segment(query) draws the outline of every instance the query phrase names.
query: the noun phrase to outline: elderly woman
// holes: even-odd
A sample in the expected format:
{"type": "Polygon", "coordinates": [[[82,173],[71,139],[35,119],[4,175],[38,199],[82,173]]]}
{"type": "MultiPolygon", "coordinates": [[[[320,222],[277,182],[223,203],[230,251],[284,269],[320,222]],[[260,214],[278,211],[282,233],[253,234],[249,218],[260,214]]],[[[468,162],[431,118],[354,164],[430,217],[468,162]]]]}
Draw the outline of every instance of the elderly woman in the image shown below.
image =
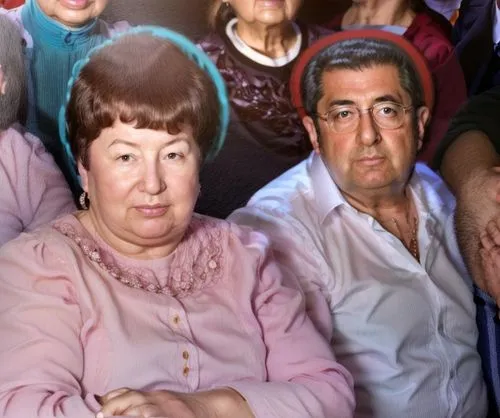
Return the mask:
{"type": "Polygon", "coordinates": [[[306,133],[292,105],[288,87],[288,82],[293,64],[302,51],[327,31],[318,27],[308,26],[294,21],[302,2],[297,0],[266,1],[262,0],[211,0],[210,19],[214,31],[198,44],[206,52],[219,69],[228,87],[232,113],[227,142],[215,161],[205,166],[201,173],[202,192],[196,209],[200,212],[219,217],[225,217],[233,210],[244,205],[252,194],[265,184],[305,158],[310,153],[311,149],[306,133]]]}
{"type": "Polygon", "coordinates": [[[451,118],[466,100],[466,87],[463,73],[455,53],[450,39],[451,33],[451,27],[444,17],[431,9],[421,0],[355,0],[345,13],[335,16],[328,26],[335,30],[344,30],[364,28],[376,28],[392,32],[401,35],[411,42],[426,58],[434,79],[435,89],[435,107],[433,112],[423,148],[419,155],[419,160],[429,162],[432,158],[438,145],[446,131],[451,118]]]}
{"type": "Polygon", "coordinates": [[[0,9],[0,13],[5,13],[23,29],[26,65],[28,78],[29,102],[27,117],[27,128],[29,132],[39,137],[62,170],[74,191],[78,190],[78,185],[75,183],[60,143],[57,121],[60,109],[64,102],[64,96],[73,65],[87,54],[90,49],[106,40],[113,34],[130,27],[125,21],[112,26],[98,18],[110,0],[27,0],[23,6],[9,11],[0,9]]]}
{"type": "Polygon", "coordinates": [[[26,133],[18,122],[20,110],[23,106],[22,102],[25,97],[25,83],[21,35],[16,25],[4,16],[0,16],[0,180],[2,191],[0,198],[0,246],[25,231],[29,231],[44,223],[52,220],[62,214],[72,212],[75,208],[70,190],[62,174],[38,138],[26,133]]]}
{"type": "Polygon", "coordinates": [[[101,47],[76,67],[66,115],[69,142],[80,173],[87,208],[6,244],[0,251],[0,416],[5,417],[90,417],[98,415],[193,417],[351,417],[354,404],[351,378],[344,368],[337,364],[326,342],[321,338],[304,312],[304,302],[291,279],[281,275],[267,249],[267,239],[258,233],[219,220],[192,214],[199,191],[198,171],[205,159],[213,157],[222,144],[229,115],[223,80],[209,59],[193,44],[179,35],[160,28],[138,28],[101,47]]]}

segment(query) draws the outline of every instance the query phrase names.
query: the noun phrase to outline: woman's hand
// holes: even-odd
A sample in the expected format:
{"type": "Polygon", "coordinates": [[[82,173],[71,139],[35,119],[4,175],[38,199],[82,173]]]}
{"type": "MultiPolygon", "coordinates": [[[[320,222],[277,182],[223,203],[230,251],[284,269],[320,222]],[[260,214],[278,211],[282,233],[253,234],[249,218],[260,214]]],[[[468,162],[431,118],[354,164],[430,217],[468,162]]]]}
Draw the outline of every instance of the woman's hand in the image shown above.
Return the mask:
{"type": "Polygon", "coordinates": [[[135,391],[127,388],[123,388],[108,393],[100,398],[102,408],[95,418],[103,418],[108,416],[125,415],[133,417],[149,418],[153,417],[172,418],[200,418],[247,417],[252,418],[253,414],[245,401],[238,392],[228,388],[218,389],[204,392],[188,393],[182,393],[170,391],[161,391],[147,392],[135,391]]]}

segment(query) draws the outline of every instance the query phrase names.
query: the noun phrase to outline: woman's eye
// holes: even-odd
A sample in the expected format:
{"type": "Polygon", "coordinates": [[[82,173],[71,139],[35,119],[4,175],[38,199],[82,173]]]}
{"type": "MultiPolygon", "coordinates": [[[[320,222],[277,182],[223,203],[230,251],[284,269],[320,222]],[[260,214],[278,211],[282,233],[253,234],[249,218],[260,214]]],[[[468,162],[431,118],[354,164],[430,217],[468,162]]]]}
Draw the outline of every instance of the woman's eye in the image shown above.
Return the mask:
{"type": "Polygon", "coordinates": [[[180,158],[180,154],[172,152],[170,153],[168,153],[167,156],[168,159],[172,160],[180,158]]]}
{"type": "Polygon", "coordinates": [[[120,155],[118,158],[120,161],[125,162],[131,161],[132,157],[130,154],[123,154],[125,155],[120,155]]]}

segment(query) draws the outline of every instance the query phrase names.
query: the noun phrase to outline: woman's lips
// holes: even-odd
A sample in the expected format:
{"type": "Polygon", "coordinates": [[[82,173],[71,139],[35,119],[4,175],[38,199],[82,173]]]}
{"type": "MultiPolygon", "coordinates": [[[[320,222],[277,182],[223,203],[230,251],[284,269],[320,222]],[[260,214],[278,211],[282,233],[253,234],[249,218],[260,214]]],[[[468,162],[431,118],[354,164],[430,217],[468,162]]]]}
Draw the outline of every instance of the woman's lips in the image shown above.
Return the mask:
{"type": "Polygon", "coordinates": [[[156,217],[163,216],[168,210],[168,206],[164,205],[154,205],[152,206],[145,205],[141,206],[136,206],[135,209],[143,215],[147,217],[156,217]]]}
{"type": "Polygon", "coordinates": [[[281,8],[285,2],[284,0],[258,0],[261,6],[269,8],[277,8],[277,7],[281,8]]]}
{"type": "Polygon", "coordinates": [[[60,3],[65,7],[75,10],[80,10],[84,9],[88,7],[90,3],[90,0],[60,0],[60,3]]]}

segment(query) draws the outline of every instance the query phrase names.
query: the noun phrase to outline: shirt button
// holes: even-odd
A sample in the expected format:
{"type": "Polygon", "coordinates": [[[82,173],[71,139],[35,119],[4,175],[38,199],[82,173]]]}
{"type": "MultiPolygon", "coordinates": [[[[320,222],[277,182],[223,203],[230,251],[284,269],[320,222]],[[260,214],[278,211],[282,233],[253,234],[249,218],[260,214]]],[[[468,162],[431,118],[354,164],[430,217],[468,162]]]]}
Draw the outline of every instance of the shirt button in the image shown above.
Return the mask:
{"type": "Polygon", "coordinates": [[[189,367],[185,366],[183,369],[183,374],[186,378],[188,376],[190,371],[189,367]]]}
{"type": "Polygon", "coordinates": [[[182,354],[184,360],[188,360],[189,358],[189,353],[188,351],[184,351],[182,354]]]}
{"type": "Polygon", "coordinates": [[[72,35],[69,31],[69,34],[68,32],[64,38],[64,42],[67,44],[70,44],[72,41],[72,35]]]}
{"type": "Polygon", "coordinates": [[[180,319],[179,315],[175,315],[172,319],[172,322],[176,325],[178,325],[180,323],[180,319]]]}

